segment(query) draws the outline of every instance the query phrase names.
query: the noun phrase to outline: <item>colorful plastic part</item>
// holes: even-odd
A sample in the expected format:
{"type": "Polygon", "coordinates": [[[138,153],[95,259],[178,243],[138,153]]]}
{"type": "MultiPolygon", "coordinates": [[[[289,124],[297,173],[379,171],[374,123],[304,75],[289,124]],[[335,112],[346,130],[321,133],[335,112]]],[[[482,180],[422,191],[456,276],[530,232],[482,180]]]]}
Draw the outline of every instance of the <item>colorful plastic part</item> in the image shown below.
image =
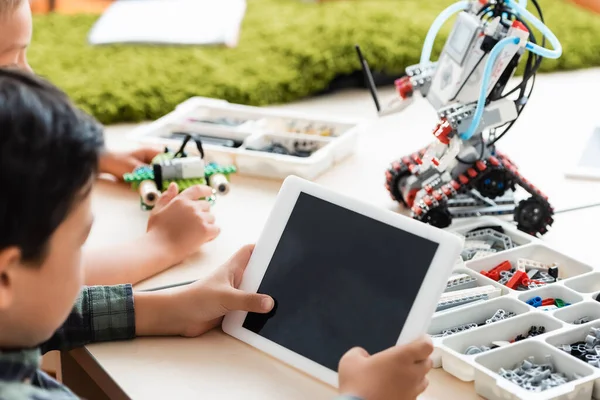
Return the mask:
{"type": "Polygon", "coordinates": [[[509,261],[505,261],[500,264],[489,271],[484,271],[483,269],[480,273],[485,276],[496,281],[500,280],[500,272],[505,271],[509,271],[513,268],[512,267],[511,263],[509,261]]]}
{"type": "Polygon", "coordinates": [[[546,306],[555,305],[555,299],[553,298],[548,298],[543,300],[542,301],[542,306],[546,306]]]}
{"type": "Polygon", "coordinates": [[[526,301],[526,303],[536,308],[542,305],[542,301],[541,297],[537,296],[526,301]]]}
{"type": "Polygon", "coordinates": [[[507,282],[506,286],[512,289],[515,289],[520,285],[522,280],[527,277],[526,273],[524,271],[518,270],[517,270],[511,279],[507,282]]]}

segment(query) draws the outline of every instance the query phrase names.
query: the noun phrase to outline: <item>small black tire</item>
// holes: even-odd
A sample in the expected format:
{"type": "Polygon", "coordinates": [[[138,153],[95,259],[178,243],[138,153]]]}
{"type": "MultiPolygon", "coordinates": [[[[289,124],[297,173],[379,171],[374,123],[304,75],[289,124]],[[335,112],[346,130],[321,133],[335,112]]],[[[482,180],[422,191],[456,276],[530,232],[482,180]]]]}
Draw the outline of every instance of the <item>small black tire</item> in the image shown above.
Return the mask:
{"type": "Polygon", "coordinates": [[[443,229],[451,225],[452,221],[452,216],[447,207],[445,206],[438,206],[431,209],[422,217],[422,221],[431,225],[435,227],[443,229]]]}
{"type": "Polygon", "coordinates": [[[398,172],[392,166],[388,170],[389,174],[387,176],[386,183],[390,193],[393,199],[400,203],[405,207],[408,207],[408,204],[404,198],[400,189],[400,187],[402,180],[408,178],[411,174],[407,167],[403,164],[401,168],[398,172]]]}
{"type": "Polygon", "coordinates": [[[517,224],[518,229],[533,236],[542,235],[546,233],[553,221],[552,216],[552,210],[549,204],[540,198],[534,197],[530,197],[530,198],[520,201],[514,212],[514,219],[517,224]]]}

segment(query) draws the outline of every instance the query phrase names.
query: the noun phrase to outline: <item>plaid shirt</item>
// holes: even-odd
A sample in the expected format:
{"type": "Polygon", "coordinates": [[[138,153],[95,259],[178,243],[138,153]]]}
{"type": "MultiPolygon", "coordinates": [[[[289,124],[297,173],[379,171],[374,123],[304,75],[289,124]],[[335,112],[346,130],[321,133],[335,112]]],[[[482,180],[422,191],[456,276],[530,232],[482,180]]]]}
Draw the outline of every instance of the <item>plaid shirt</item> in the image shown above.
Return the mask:
{"type": "Polygon", "coordinates": [[[135,337],[135,320],[133,294],[131,285],[118,285],[114,286],[97,286],[84,288],[80,294],[71,313],[61,328],[46,342],[37,348],[6,351],[0,349],[0,400],[70,400],[78,398],[70,390],[40,370],[41,355],[51,350],[68,350],[96,342],[130,339],[135,337]]]}
{"type": "MultiPolygon", "coordinates": [[[[41,355],[53,350],[68,350],[96,342],[131,339],[135,337],[135,319],[133,293],[131,285],[119,285],[115,286],[97,286],[83,288],[68,318],[49,340],[37,348],[6,351],[0,349],[0,400],[74,400],[79,398],[66,387],[40,370],[41,355]]],[[[333,400],[362,400],[357,397],[349,396],[339,396],[333,400]]]]}

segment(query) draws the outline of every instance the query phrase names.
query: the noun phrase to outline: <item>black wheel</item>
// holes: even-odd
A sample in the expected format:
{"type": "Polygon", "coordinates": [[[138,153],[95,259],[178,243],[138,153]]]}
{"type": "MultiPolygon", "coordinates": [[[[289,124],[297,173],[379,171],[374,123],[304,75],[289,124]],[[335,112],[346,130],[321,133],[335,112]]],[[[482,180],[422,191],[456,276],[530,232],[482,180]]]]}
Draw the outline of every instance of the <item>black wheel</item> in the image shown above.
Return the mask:
{"type": "Polygon", "coordinates": [[[477,191],[483,196],[487,198],[494,199],[503,195],[511,187],[511,183],[508,177],[506,170],[502,169],[492,169],[479,179],[476,185],[477,191]]]}
{"type": "Polygon", "coordinates": [[[547,232],[547,227],[551,225],[553,221],[551,208],[548,203],[540,199],[533,197],[520,201],[515,209],[514,214],[514,219],[517,224],[518,229],[534,236],[538,234],[543,234],[547,232]]]}
{"type": "Polygon", "coordinates": [[[422,221],[431,225],[438,228],[446,228],[451,224],[452,220],[452,216],[446,206],[439,206],[431,209],[426,213],[422,219],[422,221]]]}
{"type": "Polygon", "coordinates": [[[393,199],[401,203],[404,207],[408,207],[408,204],[406,200],[403,196],[400,188],[401,188],[404,182],[411,174],[406,165],[402,164],[399,170],[396,170],[393,166],[388,169],[386,176],[386,181],[387,187],[393,199]]]}

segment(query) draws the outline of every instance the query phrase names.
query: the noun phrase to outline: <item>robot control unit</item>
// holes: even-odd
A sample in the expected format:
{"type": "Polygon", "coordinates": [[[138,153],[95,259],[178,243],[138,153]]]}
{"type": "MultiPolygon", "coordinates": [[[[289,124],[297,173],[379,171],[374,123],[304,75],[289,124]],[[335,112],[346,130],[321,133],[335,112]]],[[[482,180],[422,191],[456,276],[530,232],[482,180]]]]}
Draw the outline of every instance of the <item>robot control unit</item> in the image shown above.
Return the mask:
{"type": "Polygon", "coordinates": [[[546,196],[523,176],[509,157],[496,149],[496,144],[513,125],[523,110],[532,92],[536,73],[543,58],[559,58],[562,52],[561,45],[553,33],[545,26],[541,9],[536,0],[530,0],[539,15],[539,19],[527,11],[527,0],[458,1],[444,10],[433,23],[426,37],[419,64],[406,68],[406,74],[395,82],[398,96],[384,108],[380,106],[370,70],[357,45],[356,49],[379,115],[383,116],[400,111],[409,105],[417,90],[437,111],[439,122],[433,132],[435,139],[428,147],[394,161],[386,172],[386,187],[394,200],[411,209],[411,217],[441,228],[449,226],[454,218],[488,215],[513,214],[518,229],[535,236],[544,234],[552,224],[554,211],[546,196]],[[459,14],[437,62],[430,61],[434,40],[443,23],[455,14],[459,14]],[[521,61],[526,59],[521,82],[514,87],[508,85],[521,61]],[[530,196],[516,203],[514,195],[519,186],[530,196]],[[542,34],[541,43],[535,38],[534,29],[542,34]],[[545,47],[546,41],[550,42],[551,50],[545,47]]]}

